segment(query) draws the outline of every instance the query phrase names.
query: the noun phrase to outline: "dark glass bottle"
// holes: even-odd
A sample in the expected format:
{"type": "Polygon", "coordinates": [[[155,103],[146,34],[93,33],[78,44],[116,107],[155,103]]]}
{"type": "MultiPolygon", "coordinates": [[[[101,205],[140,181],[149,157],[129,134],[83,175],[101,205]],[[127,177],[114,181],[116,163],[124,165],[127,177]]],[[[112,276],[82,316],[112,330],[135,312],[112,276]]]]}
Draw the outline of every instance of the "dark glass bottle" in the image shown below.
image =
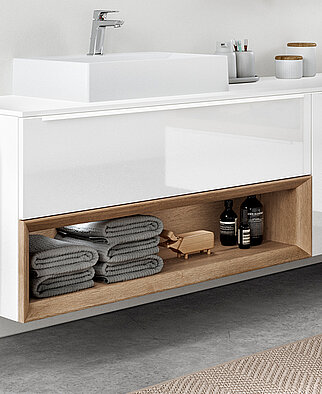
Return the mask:
{"type": "Polygon", "coordinates": [[[263,242],[264,219],[263,206],[260,201],[256,197],[256,195],[252,195],[247,197],[245,201],[241,204],[241,209],[246,209],[248,216],[248,223],[250,228],[251,236],[251,245],[254,246],[259,245],[263,242]]]}
{"type": "Polygon", "coordinates": [[[236,245],[237,241],[237,215],[232,208],[233,204],[233,200],[225,200],[224,205],[225,205],[225,209],[222,213],[220,217],[220,241],[222,245],[227,246],[231,246],[236,245]]]}
{"type": "Polygon", "coordinates": [[[238,245],[240,249],[249,249],[250,247],[250,234],[251,234],[249,225],[248,224],[248,213],[246,209],[241,209],[241,212],[240,225],[238,229],[238,245]]]}

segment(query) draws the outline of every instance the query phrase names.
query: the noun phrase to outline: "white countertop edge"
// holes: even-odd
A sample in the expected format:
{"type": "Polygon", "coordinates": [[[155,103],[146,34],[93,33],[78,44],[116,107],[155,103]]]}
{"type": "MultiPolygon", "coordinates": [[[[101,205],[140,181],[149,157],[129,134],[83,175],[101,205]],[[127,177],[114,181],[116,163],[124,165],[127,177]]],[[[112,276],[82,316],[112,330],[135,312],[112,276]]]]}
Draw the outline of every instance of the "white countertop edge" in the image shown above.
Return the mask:
{"type": "Polygon", "coordinates": [[[222,92],[178,96],[149,98],[88,103],[82,102],[62,101],[38,98],[9,95],[5,96],[0,96],[0,115],[19,117],[32,117],[69,114],[78,113],[127,109],[169,105],[215,101],[220,101],[249,98],[285,95],[289,95],[322,92],[322,73],[313,78],[303,78],[299,80],[278,80],[274,77],[261,77],[260,82],[236,85],[230,85],[230,91],[222,92]]]}

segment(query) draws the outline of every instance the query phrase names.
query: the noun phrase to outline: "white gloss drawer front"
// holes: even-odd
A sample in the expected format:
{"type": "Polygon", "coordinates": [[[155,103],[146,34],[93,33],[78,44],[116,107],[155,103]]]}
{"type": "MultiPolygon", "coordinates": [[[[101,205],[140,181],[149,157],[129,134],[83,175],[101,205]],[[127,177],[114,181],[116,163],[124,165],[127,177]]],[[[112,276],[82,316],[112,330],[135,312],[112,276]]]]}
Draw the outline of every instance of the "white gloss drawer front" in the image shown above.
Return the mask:
{"type": "Polygon", "coordinates": [[[207,102],[123,110],[74,114],[20,119],[19,131],[19,215],[21,219],[45,216],[203,191],[311,174],[311,117],[311,95],[286,96],[207,102]]]}

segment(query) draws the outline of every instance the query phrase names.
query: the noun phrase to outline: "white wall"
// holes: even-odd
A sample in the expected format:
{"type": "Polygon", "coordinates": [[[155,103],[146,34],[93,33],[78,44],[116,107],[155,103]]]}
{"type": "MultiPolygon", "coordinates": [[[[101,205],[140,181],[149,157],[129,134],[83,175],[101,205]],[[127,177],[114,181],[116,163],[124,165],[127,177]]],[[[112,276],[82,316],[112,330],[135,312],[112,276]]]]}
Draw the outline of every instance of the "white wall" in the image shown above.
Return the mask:
{"type": "MultiPolygon", "coordinates": [[[[11,61],[13,57],[78,54],[87,52],[92,12],[93,8],[116,9],[121,10],[119,17],[127,22],[121,29],[112,29],[108,31],[109,41],[106,47],[107,51],[172,51],[210,53],[214,51],[216,41],[234,38],[248,38],[257,56],[257,72],[261,75],[272,75],[274,71],[274,55],[280,52],[286,42],[293,40],[313,40],[322,43],[322,30],[321,26],[322,4],[321,0],[311,0],[307,3],[303,0],[284,1],[276,0],[118,0],[0,0],[0,94],[8,94],[11,90],[11,61]]],[[[322,71],[322,49],[318,60],[319,70],[322,71]]]]}
{"type": "MultiPolygon", "coordinates": [[[[312,0],[308,3],[301,0],[285,1],[275,0],[95,0],[0,0],[0,94],[11,94],[11,63],[13,57],[30,57],[34,56],[86,54],[88,47],[92,8],[120,9],[118,17],[125,20],[126,24],[120,29],[108,31],[107,51],[172,51],[206,53],[213,53],[217,40],[224,40],[249,38],[257,57],[257,71],[259,75],[272,75],[274,71],[274,55],[280,52],[286,42],[292,40],[313,40],[322,43],[322,30],[321,26],[322,8],[322,0],[312,0]]],[[[25,325],[21,325],[4,319],[0,319],[0,337],[20,332],[108,311],[167,296],[180,294],[186,291],[194,291],[256,276],[270,273],[277,269],[288,269],[284,266],[233,277],[163,294],[130,301],[107,307],[103,307],[25,325]]],[[[318,56],[318,69],[322,72],[322,49],[318,56]]],[[[308,262],[302,262],[287,266],[291,268],[308,262]]]]}

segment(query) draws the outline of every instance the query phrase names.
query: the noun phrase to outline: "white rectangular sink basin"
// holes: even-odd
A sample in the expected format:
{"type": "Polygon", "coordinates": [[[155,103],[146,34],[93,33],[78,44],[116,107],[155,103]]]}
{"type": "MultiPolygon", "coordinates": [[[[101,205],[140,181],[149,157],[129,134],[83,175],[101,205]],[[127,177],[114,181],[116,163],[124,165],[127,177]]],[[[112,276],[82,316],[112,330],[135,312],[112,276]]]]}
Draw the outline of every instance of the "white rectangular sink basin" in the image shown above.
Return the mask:
{"type": "Polygon", "coordinates": [[[14,59],[13,74],[13,91],[15,95],[39,97],[54,99],[88,102],[129,99],[209,93],[228,90],[228,75],[227,60],[225,56],[154,52],[143,52],[141,53],[129,53],[109,54],[101,56],[55,57],[26,59],[22,58],[14,59]]]}

